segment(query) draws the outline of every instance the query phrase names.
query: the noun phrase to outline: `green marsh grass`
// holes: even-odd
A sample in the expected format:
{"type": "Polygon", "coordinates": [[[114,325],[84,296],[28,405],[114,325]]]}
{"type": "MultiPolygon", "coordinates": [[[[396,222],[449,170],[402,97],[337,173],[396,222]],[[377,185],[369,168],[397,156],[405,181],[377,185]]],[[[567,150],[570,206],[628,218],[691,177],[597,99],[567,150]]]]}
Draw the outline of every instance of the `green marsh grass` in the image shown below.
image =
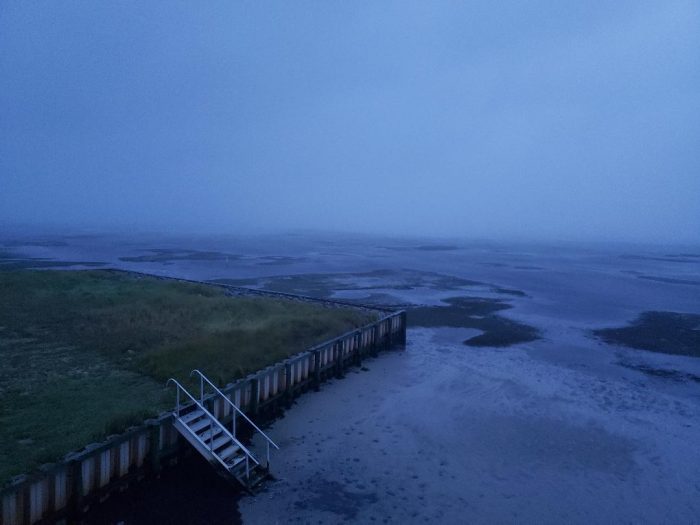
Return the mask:
{"type": "Polygon", "coordinates": [[[108,270],[70,271],[21,271],[0,271],[0,485],[11,476],[30,471],[42,463],[60,459],[63,455],[161,412],[173,405],[174,392],[163,388],[169,376],[189,384],[189,370],[199,368],[220,385],[282,359],[319,342],[370,322],[375,317],[359,310],[333,308],[281,299],[244,297],[232,297],[219,287],[152,278],[108,270]]]}

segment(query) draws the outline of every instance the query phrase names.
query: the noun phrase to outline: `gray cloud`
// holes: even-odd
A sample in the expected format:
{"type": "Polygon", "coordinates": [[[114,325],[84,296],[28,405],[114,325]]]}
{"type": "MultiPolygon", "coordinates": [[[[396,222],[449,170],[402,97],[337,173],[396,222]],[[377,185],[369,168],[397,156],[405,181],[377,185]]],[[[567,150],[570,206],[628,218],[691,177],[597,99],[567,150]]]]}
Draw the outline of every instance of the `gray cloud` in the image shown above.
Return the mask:
{"type": "Polygon", "coordinates": [[[695,1],[672,0],[665,2],[436,2],[176,3],[168,2],[18,3],[0,6],[0,221],[218,231],[305,228],[474,236],[700,241],[700,23],[700,8],[695,1]]]}

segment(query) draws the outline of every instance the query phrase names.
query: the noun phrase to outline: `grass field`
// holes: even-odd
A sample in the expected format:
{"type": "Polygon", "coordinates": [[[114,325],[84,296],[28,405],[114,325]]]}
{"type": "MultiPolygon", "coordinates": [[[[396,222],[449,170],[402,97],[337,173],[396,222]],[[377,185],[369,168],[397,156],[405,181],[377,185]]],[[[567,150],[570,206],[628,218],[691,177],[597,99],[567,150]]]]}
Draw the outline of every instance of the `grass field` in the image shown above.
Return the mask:
{"type": "Polygon", "coordinates": [[[190,369],[198,368],[221,384],[289,356],[311,345],[372,321],[372,315],[357,310],[329,308],[280,299],[228,297],[223,289],[205,285],[162,280],[109,271],[22,271],[0,271],[0,485],[11,476],[32,470],[40,464],[56,460],[67,453],[137,423],[172,406],[175,392],[163,389],[166,380],[171,376],[187,382],[190,369]]]}

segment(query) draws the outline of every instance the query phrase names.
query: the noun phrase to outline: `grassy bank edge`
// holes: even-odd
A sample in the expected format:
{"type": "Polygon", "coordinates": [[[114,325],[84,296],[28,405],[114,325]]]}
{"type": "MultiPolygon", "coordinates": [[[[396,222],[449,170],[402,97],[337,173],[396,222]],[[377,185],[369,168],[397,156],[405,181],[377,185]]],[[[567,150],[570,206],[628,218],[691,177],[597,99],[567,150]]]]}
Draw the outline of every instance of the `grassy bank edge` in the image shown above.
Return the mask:
{"type": "MultiPolygon", "coordinates": [[[[297,358],[307,352],[319,347],[327,345],[350,334],[371,326],[394,312],[389,310],[361,305],[307,297],[244,288],[221,283],[199,281],[120,270],[106,269],[100,271],[109,273],[129,275],[168,281],[184,282],[232,291],[234,295],[246,295],[259,296],[306,302],[333,308],[350,308],[367,312],[371,311],[377,316],[374,320],[307,347],[282,359],[273,361],[268,364],[233,381],[228,381],[224,388],[229,388],[237,382],[256,375],[261,371],[297,358]]],[[[170,416],[171,412],[167,409],[148,413],[144,412],[137,417],[127,416],[122,422],[112,422],[100,437],[96,436],[94,440],[82,447],[71,451],[56,460],[44,462],[36,467],[21,474],[13,475],[0,484],[0,490],[21,480],[41,475],[54,467],[72,459],[86,451],[91,451],[108,445],[116,439],[120,439],[125,435],[141,430],[145,427],[170,416]]],[[[74,272],[88,272],[93,270],[70,270],[74,272]]]]}

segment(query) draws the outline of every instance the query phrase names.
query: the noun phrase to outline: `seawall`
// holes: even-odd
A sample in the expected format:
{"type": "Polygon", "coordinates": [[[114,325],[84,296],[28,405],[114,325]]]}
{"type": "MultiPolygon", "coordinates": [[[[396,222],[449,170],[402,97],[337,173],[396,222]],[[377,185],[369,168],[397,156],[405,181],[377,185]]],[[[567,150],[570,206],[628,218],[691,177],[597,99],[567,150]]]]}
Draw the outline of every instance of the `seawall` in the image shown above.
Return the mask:
{"type": "MultiPolygon", "coordinates": [[[[163,465],[176,461],[188,445],[173,426],[173,415],[167,412],[121,434],[109,437],[103,442],[89,445],[80,451],[69,454],[59,463],[44,466],[31,475],[21,476],[0,490],[0,525],[29,525],[37,523],[76,520],[90,506],[106,499],[111,492],[125,490],[129,484],[157,473],[163,465]]],[[[315,346],[227,385],[222,392],[252,418],[290,402],[294,398],[310,388],[316,388],[328,378],[342,375],[345,369],[380,351],[406,342],[406,316],[404,311],[395,312],[360,306],[384,312],[379,320],[315,346]]],[[[219,284],[235,294],[278,296],[304,301],[325,303],[329,306],[358,306],[339,302],[228,286],[219,284]]],[[[225,418],[230,415],[231,408],[221,399],[211,399],[210,404],[216,417],[225,418]]]]}

